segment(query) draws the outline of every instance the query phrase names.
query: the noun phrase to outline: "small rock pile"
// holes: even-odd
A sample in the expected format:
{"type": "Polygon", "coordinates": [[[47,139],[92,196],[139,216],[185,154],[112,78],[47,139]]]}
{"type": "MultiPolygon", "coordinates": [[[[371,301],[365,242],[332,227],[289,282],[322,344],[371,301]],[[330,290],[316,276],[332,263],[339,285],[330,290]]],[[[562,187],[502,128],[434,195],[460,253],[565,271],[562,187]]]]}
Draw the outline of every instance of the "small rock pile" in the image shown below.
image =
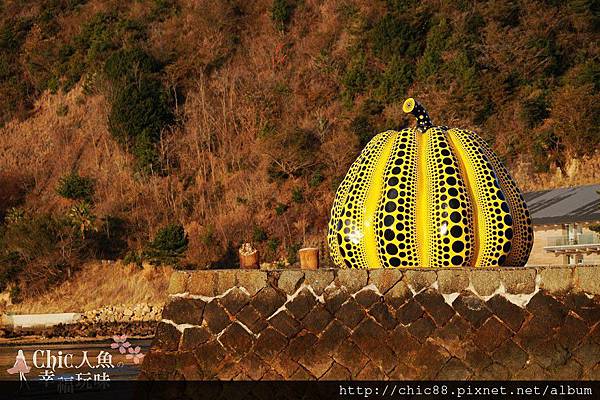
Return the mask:
{"type": "Polygon", "coordinates": [[[161,317],[163,305],[144,303],[140,303],[133,305],[111,305],[103,307],[99,309],[84,312],[81,317],[80,322],[98,323],[103,322],[129,322],[140,321],[144,322],[155,321],[159,321],[161,317]]]}

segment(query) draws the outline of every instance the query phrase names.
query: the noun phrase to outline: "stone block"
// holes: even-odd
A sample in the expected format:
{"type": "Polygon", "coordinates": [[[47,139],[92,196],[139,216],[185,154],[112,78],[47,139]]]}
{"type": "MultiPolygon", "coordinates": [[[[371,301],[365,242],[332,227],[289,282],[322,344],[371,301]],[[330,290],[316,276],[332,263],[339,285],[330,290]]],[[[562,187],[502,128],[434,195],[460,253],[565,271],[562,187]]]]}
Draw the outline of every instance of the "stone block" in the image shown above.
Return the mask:
{"type": "Polygon", "coordinates": [[[383,298],[374,291],[368,288],[362,290],[355,294],[354,298],[359,304],[365,308],[369,308],[374,303],[379,301],[383,298]]]}
{"type": "Polygon", "coordinates": [[[543,268],[538,272],[541,276],[540,288],[549,292],[560,293],[564,293],[570,290],[573,286],[573,268],[543,268]]]}
{"type": "Polygon", "coordinates": [[[514,294],[529,294],[535,291],[536,270],[532,268],[509,268],[507,269],[500,270],[500,278],[505,288],[507,293],[514,294]]]}
{"type": "Polygon", "coordinates": [[[314,348],[309,348],[301,358],[298,361],[311,375],[318,379],[326,373],[330,368],[334,362],[332,358],[328,355],[318,351],[314,348]]]}
{"type": "Polygon", "coordinates": [[[486,304],[491,311],[495,315],[514,331],[518,331],[521,326],[528,315],[528,312],[512,303],[501,295],[496,295],[488,300],[486,304]]]}
{"type": "Polygon", "coordinates": [[[431,335],[435,329],[435,324],[432,319],[428,315],[424,315],[409,325],[408,329],[409,333],[415,337],[419,342],[424,343],[431,335]]]}
{"type": "Polygon", "coordinates": [[[454,357],[453,357],[444,364],[442,368],[438,373],[435,378],[437,380],[442,380],[463,381],[469,378],[471,372],[467,366],[460,360],[454,357]]]}
{"type": "Polygon", "coordinates": [[[364,309],[352,298],[345,303],[341,306],[336,314],[336,318],[347,326],[348,328],[353,329],[365,317],[366,313],[364,309]]]}
{"type": "Polygon", "coordinates": [[[445,326],[437,330],[434,334],[437,338],[441,339],[442,345],[452,353],[453,353],[452,349],[456,352],[460,352],[460,349],[456,349],[457,346],[462,346],[462,342],[468,335],[472,334],[472,328],[466,320],[459,315],[455,315],[445,326]]]}
{"type": "Polygon", "coordinates": [[[357,380],[380,381],[385,379],[385,375],[381,369],[373,362],[369,361],[356,377],[357,380]]]}
{"type": "Polygon", "coordinates": [[[581,319],[576,317],[572,314],[569,314],[565,319],[563,324],[560,328],[557,337],[562,346],[571,351],[577,347],[583,338],[588,332],[588,328],[585,322],[581,319]]]}
{"type": "Polygon", "coordinates": [[[548,328],[552,328],[557,327],[562,324],[566,316],[567,312],[564,306],[550,295],[543,291],[540,291],[531,298],[526,307],[529,312],[544,321],[548,328]]]}
{"type": "Polygon", "coordinates": [[[267,325],[265,318],[261,316],[255,308],[251,304],[247,304],[236,316],[237,320],[238,320],[251,330],[255,334],[260,333],[267,325]]]}
{"type": "Polygon", "coordinates": [[[266,286],[261,290],[252,298],[251,303],[256,310],[265,318],[269,317],[285,303],[286,298],[283,294],[270,286],[266,286]]]}
{"type": "Polygon", "coordinates": [[[317,336],[307,331],[301,331],[297,336],[290,340],[289,344],[285,351],[285,356],[291,359],[296,361],[306,353],[309,349],[313,347],[318,340],[317,336]]]}
{"type": "Polygon", "coordinates": [[[213,336],[206,327],[190,327],[185,329],[184,329],[181,341],[181,349],[184,351],[188,351],[196,349],[197,347],[213,338],[213,336]]]}
{"type": "Polygon", "coordinates": [[[204,314],[204,319],[208,327],[213,334],[218,334],[229,325],[231,321],[226,311],[220,304],[218,300],[214,300],[206,304],[204,314]]]}
{"type": "Polygon", "coordinates": [[[286,309],[277,313],[276,315],[269,319],[268,323],[274,328],[288,338],[291,338],[297,334],[301,330],[301,326],[299,322],[295,320],[292,316],[286,309]]]}
{"type": "Polygon", "coordinates": [[[302,319],[302,324],[304,328],[316,334],[320,334],[329,323],[333,317],[322,305],[318,304],[302,319]]]}
{"type": "Polygon", "coordinates": [[[455,311],[472,324],[475,328],[479,328],[491,315],[491,313],[483,300],[476,295],[469,291],[463,291],[455,300],[453,303],[453,307],[455,311]]]}
{"type": "Polygon", "coordinates": [[[596,295],[600,295],[600,266],[579,266],[575,268],[574,280],[576,287],[580,290],[586,293],[596,295]]]}
{"type": "Polygon", "coordinates": [[[225,293],[227,290],[236,286],[236,275],[239,273],[244,273],[240,270],[212,270],[215,277],[215,294],[218,295],[225,293]]]}
{"type": "Polygon", "coordinates": [[[362,352],[354,342],[350,341],[345,341],[341,343],[333,357],[336,362],[346,367],[350,371],[352,378],[355,378],[361,370],[362,370],[369,360],[362,352]]]}
{"type": "Polygon", "coordinates": [[[338,284],[338,286],[346,288],[351,294],[358,291],[367,285],[368,278],[368,274],[366,270],[354,269],[342,269],[337,271],[337,276],[336,281],[338,284]]]}
{"type": "Polygon", "coordinates": [[[492,359],[496,362],[506,367],[511,371],[517,371],[524,367],[529,357],[527,353],[513,341],[509,339],[496,349],[492,355],[492,359]]]}
{"type": "Polygon", "coordinates": [[[239,323],[235,322],[227,327],[220,336],[220,341],[224,346],[232,351],[239,356],[245,355],[252,347],[254,343],[254,336],[250,335],[239,323]]]}
{"type": "Polygon", "coordinates": [[[202,325],[203,313],[206,303],[200,299],[176,297],[170,300],[165,307],[162,314],[163,319],[171,320],[176,324],[181,324],[202,325]]]}
{"type": "Polygon", "coordinates": [[[437,277],[435,271],[409,270],[405,271],[403,281],[409,285],[415,292],[419,292],[424,289],[428,288],[436,281],[437,277]]]}
{"type": "Polygon", "coordinates": [[[401,270],[397,269],[385,268],[387,269],[378,269],[370,270],[369,273],[368,283],[375,285],[381,294],[384,294],[390,289],[398,282],[402,279],[402,274],[401,270]]]}
{"type": "Polygon", "coordinates": [[[156,329],[155,337],[153,342],[152,347],[159,349],[163,351],[177,351],[181,337],[181,333],[176,327],[169,323],[163,322],[159,322],[159,323],[156,329]]]}
{"type": "Polygon", "coordinates": [[[299,270],[286,270],[281,272],[277,283],[279,288],[280,289],[287,294],[292,294],[294,293],[304,277],[304,272],[299,270]]]}
{"type": "Polygon", "coordinates": [[[399,324],[389,335],[389,345],[397,356],[400,363],[410,365],[416,354],[421,347],[421,343],[414,338],[409,332],[407,328],[399,324]]]}
{"type": "Polygon", "coordinates": [[[325,306],[332,314],[335,314],[344,302],[345,302],[350,298],[350,294],[348,292],[345,288],[341,288],[337,286],[332,286],[324,291],[323,298],[324,298],[325,306]]]}
{"type": "Polygon", "coordinates": [[[249,353],[248,355],[240,360],[240,364],[243,369],[251,380],[259,380],[271,369],[269,365],[254,353],[249,353]]]}
{"type": "Polygon", "coordinates": [[[457,269],[453,270],[449,269],[442,269],[437,272],[438,284],[439,291],[444,294],[459,293],[461,292],[469,286],[469,275],[468,270],[462,269],[457,269]]]}
{"type": "Polygon", "coordinates": [[[474,341],[479,347],[483,351],[491,353],[508,339],[511,334],[510,330],[496,318],[489,318],[477,331],[474,336],[474,341]]]}
{"type": "Polygon", "coordinates": [[[451,356],[440,346],[434,344],[427,340],[421,347],[415,356],[413,363],[413,365],[419,373],[421,379],[433,380],[446,362],[451,356]]]}
{"type": "Polygon", "coordinates": [[[402,280],[395,284],[392,288],[385,293],[384,298],[387,303],[392,307],[397,308],[403,304],[409,299],[412,298],[412,294],[406,283],[402,280]]]}
{"type": "Polygon", "coordinates": [[[245,305],[249,303],[250,298],[247,294],[237,287],[235,287],[218,300],[224,308],[232,315],[237,314],[245,305]]]}
{"type": "Polygon", "coordinates": [[[377,302],[368,310],[368,314],[370,315],[381,325],[388,331],[393,330],[397,324],[397,322],[390,310],[388,306],[383,302],[377,302]]]}
{"type": "Polygon", "coordinates": [[[396,320],[403,324],[407,325],[415,321],[423,315],[423,310],[420,304],[412,298],[403,305],[397,309],[396,314],[396,320]]]}
{"type": "Polygon", "coordinates": [[[228,353],[217,340],[211,340],[201,345],[193,352],[196,357],[199,367],[205,379],[211,380],[216,378],[221,368],[221,363],[228,357],[228,353]]]}
{"type": "Polygon", "coordinates": [[[288,342],[284,336],[271,327],[266,327],[260,334],[256,342],[254,350],[258,356],[266,362],[269,362],[275,358],[286,346],[288,342]]]}
{"type": "Polygon", "coordinates": [[[476,380],[508,380],[511,376],[510,372],[507,368],[500,364],[496,363],[492,363],[486,367],[473,377],[476,380]]]}
{"type": "Polygon", "coordinates": [[[427,289],[417,294],[415,298],[421,305],[426,312],[430,315],[435,322],[437,326],[442,326],[452,318],[455,314],[455,310],[446,303],[442,295],[440,295],[438,291],[433,289],[427,289]]]}
{"type": "Polygon", "coordinates": [[[317,270],[313,271],[305,271],[305,283],[310,286],[317,295],[321,295],[325,289],[334,279],[334,275],[333,271],[329,270],[317,270]]]}
{"type": "Polygon", "coordinates": [[[470,276],[470,282],[474,289],[477,294],[481,296],[489,296],[493,294],[499,288],[500,284],[500,271],[496,270],[472,269],[469,274],[470,276]]]}
{"type": "Polygon", "coordinates": [[[338,381],[350,380],[352,376],[349,370],[334,362],[330,368],[320,379],[325,381],[329,380],[338,381]]]}
{"type": "Polygon", "coordinates": [[[174,271],[171,275],[169,282],[168,294],[176,294],[183,293],[187,291],[187,284],[189,277],[189,273],[182,271],[174,271]]]}
{"type": "Polygon", "coordinates": [[[341,343],[345,342],[352,332],[348,328],[337,320],[334,319],[324,330],[321,334],[317,342],[314,347],[327,354],[332,354],[338,347],[341,343]]]}
{"type": "Polygon", "coordinates": [[[585,340],[584,342],[574,353],[575,358],[587,369],[591,368],[600,362],[600,344],[594,342],[590,340],[585,340]]]}
{"type": "Polygon", "coordinates": [[[301,320],[315,305],[317,301],[312,293],[306,288],[304,288],[290,301],[285,305],[288,310],[296,319],[301,320]]]}
{"type": "Polygon", "coordinates": [[[195,295],[199,295],[209,297],[214,297],[216,293],[216,276],[213,271],[195,271],[190,274],[187,287],[187,291],[191,294],[195,295]]]}
{"type": "Polygon", "coordinates": [[[266,272],[258,270],[241,270],[237,272],[237,285],[246,289],[250,296],[254,296],[258,292],[267,285],[267,276],[266,272]]]}

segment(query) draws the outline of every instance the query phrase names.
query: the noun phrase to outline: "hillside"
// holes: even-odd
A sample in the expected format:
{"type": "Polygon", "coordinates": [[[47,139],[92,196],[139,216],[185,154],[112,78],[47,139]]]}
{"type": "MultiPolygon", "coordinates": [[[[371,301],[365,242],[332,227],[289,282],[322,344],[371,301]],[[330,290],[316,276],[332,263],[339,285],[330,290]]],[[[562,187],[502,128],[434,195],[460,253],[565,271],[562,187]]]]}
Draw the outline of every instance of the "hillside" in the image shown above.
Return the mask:
{"type": "Polygon", "coordinates": [[[177,1],[44,0],[3,2],[0,9],[0,213],[1,286],[13,288],[16,299],[43,293],[48,284],[62,281],[88,260],[121,258],[199,268],[233,265],[238,244],[252,240],[267,260],[293,259],[300,245],[321,245],[336,187],[363,145],[378,131],[405,127],[412,123],[400,110],[404,98],[415,96],[427,107],[434,122],[478,131],[507,163],[523,190],[600,181],[600,73],[598,43],[600,18],[597,0],[476,2],[331,0],[177,1]]]}

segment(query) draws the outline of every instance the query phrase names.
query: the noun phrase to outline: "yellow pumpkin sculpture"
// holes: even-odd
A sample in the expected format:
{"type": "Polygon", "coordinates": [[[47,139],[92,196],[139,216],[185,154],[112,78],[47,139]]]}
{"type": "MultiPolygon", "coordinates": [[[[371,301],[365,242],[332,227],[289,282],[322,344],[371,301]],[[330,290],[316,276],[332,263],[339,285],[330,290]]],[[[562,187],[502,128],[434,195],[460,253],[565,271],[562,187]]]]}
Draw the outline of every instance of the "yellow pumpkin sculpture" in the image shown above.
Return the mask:
{"type": "Polygon", "coordinates": [[[334,263],[341,268],[436,267],[472,267],[521,266],[526,263],[533,243],[531,219],[522,195],[506,169],[490,147],[476,133],[465,130],[433,125],[424,107],[410,97],[404,104],[403,110],[416,118],[418,127],[380,133],[370,141],[352,165],[337,191],[331,213],[328,236],[328,242],[334,263]]]}

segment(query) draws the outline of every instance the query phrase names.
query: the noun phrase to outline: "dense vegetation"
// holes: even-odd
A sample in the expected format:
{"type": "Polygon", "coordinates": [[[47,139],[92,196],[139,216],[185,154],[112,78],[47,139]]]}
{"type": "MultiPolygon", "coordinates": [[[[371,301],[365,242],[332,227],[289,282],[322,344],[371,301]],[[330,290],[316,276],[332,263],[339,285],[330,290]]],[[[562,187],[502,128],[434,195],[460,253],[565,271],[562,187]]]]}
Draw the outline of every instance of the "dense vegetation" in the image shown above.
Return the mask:
{"type": "Polygon", "coordinates": [[[0,4],[0,125],[4,126],[0,142],[0,178],[4,191],[0,197],[0,214],[4,219],[0,233],[1,285],[17,276],[21,282],[49,270],[52,282],[87,259],[125,257],[134,261],[173,262],[183,266],[232,266],[239,243],[252,240],[267,259],[293,258],[301,244],[321,245],[335,187],[360,149],[379,130],[404,127],[410,122],[401,111],[402,100],[411,95],[423,100],[435,122],[478,130],[510,165],[528,161],[532,174],[564,167],[570,159],[596,155],[600,146],[600,66],[597,46],[600,23],[600,2],[593,0],[438,1],[364,0],[303,1],[295,0],[203,1],[165,0],[122,2],[106,0],[19,0],[0,4]],[[40,98],[61,100],[52,118],[63,132],[42,127],[43,137],[15,138],[30,125],[41,124],[40,98]],[[65,143],[60,150],[37,149],[35,142],[65,143]],[[28,161],[15,165],[25,157],[45,160],[43,165],[28,161]]]}

